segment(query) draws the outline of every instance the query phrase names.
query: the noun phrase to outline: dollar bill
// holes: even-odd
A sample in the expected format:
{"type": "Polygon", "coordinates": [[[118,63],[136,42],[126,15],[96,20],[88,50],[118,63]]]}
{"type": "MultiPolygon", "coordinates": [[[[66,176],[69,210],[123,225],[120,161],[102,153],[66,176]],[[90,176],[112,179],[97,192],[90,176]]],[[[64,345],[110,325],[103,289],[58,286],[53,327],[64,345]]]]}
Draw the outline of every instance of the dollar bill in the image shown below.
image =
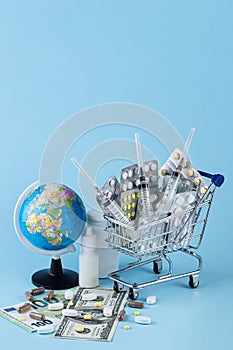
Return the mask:
{"type": "Polygon", "coordinates": [[[118,293],[109,289],[94,289],[79,288],[73,300],[73,306],[69,306],[78,311],[78,315],[74,317],[63,316],[53,336],[59,338],[82,339],[100,341],[111,341],[115,332],[118,322],[117,314],[124,308],[128,294],[125,290],[118,293]],[[93,292],[97,294],[97,299],[90,301],[86,300],[82,300],[82,296],[88,293],[93,293],[93,292]],[[110,307],[112,310],[112,316],[108,317],[104,316],[103,311],[103,307],[110,307]],[[88,318],[84,316],[88,314],[88,318]],[[102,305],[97,307],[96,305],[102,305]]]}
{"type": "Polygon", "coordinates": [[[4,317],[4,318],[31,333],[37,331],[41,327],[47,325],[52,325],[56,326],[59,322],[62,316],[62,310],[54,311],[48,310],[48,305],[52,303],[63,302],[65,308],[68,303],[64,296],[65,291],[58,291],[60,292],[55,292],[54,296],[49,302],[46,298],[45,292],[41,297],[37,296],[31,303],[31,309],[23,314],[18,314],[18,308],[23,305],[26,301],[21,303],[0,308],[0,316],[4,317]],[[40,321],[34,320],[28,315],[32,311],[46,315],[45,321],[40,321]]]}

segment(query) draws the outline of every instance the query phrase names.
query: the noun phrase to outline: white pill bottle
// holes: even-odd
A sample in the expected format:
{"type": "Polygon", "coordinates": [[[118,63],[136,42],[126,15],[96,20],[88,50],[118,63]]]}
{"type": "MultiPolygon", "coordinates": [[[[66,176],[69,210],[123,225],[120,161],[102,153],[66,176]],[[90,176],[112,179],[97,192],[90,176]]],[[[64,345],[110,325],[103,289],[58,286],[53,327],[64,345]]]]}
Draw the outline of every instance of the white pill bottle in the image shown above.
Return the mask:
{"type": "Polygon", "coordinates": [[[106,226],[106,222],[101,211],[94,209],[87,212],[87,227],[86,232],[90,235],[94,235],[96,238],[96,249],[98,256],[99,274],[99,278],[107,278],[108,274],[119,269],[119,255],[117,251],[111,248],[106,240],[108,235],[106,229],[105,231],[106,226]]]}
{"type": "Polygon", "coordinates": [[[82,235],[80,241],[79,240],[80,245],[79,262],[79,286],[85,288],[93,288],[99,286],[99,258],[96,247],[96,235],[89,230],[87,228],[82,235]]]}

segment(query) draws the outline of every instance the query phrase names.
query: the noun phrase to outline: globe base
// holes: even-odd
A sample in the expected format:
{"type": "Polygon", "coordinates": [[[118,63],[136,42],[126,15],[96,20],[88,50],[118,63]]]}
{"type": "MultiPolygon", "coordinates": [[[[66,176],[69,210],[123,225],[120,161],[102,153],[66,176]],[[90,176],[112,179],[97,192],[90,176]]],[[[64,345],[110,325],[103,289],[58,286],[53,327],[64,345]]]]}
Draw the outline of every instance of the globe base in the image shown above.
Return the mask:
{"type": "Polygon", "coordinates": [[[66,269],[62,269],[61,261],[60,257],[59,259],[53,259],[52,257],[50,269],[45,269],[35,272],[32,276],[32,282],[34,285],[39,287],[42,286],[46,289],[52,289],[57,290],[68,289],[79,285],[79,274],[74,271],[66,269]]]}

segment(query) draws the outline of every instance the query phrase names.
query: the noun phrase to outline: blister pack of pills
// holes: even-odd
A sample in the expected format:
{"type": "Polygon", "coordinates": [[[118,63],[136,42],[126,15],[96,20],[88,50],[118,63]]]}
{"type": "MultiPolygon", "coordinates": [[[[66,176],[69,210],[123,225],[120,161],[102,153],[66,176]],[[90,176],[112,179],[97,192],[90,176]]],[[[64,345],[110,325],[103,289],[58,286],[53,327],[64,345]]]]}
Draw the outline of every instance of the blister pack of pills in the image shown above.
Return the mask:
{"type": "MultiPolygon", "coordinates": [[[[140,197],[140,188],[139,190],[140,182],[140,170],[137,164],[135,164],[124,168],[121,171],[121,178],[120,182],[121,196],[121,206],[124,211],[130,220],[134,220],[137,213],[138,200],[140,197]]],[[[158,164],[157,160],[152,160],[143,163],[143,174],[148,184],[150,195],[154,200],[158,197],[158,164]]]]}

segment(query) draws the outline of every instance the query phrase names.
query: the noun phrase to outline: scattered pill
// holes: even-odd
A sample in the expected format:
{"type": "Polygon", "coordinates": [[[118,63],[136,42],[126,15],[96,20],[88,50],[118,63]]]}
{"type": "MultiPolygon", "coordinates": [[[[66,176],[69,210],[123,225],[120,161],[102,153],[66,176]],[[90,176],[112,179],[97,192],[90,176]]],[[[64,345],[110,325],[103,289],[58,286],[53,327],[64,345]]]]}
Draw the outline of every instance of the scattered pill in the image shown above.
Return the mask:
{"type": "Polygon", "coordinates": [[[143,302],[139,302],[130,300],[129,302],[128,300],[128,305],[129,307],[138,308],[144,308],[144,303],[143,302]]]}
{"type": "Polygon", "coordinates": [[[119,321],[122,321],[124,318],[126,314],[125,310],[121,310],[118,314],[117,317],[119,321]]]}
{"type": "Polygon", "coordinates": [[[87,293],[83,295],[82,296],[82,300],[90,301],[98,299],[97,298],[97,294],[93,293],[87,293]]]}
{"type": "Polygon", "coordinates": [[[17,311],[19,312],[17,313],[24,313],[28,311],[31,307],[31,304],[30,303],[27,303],[23,304],[23,305],[19,307],[17,311]]]}
{"type": "Polygon", "coordinates": [[[71,290],[67,290],[64,295],[65,299],[68,300],[72,300],[74,297],[74,292],[71,290]]]}
{"type": "Polygon", "coordinates": [[[62,313],[63,316],[74,317],[78,316],[78,311],[74,309],[64,309],[63,308],[62,313]]]}
{"type": "Polygon", "coordinates": [[[42,326],[38,328],[37,332],[40,334],[46,334],[53,333],[54,331],[54,325],[45,325],[47,326],[42,326]]]}
{"type": "Polygon", "coordinates": [[[84,327],[77,327],[76,330],[76,332],[80,333],[84,332],[84,327]]]}
{"type": "Polygon", "coordinates": [[[32,302],[34,299],[33,295],[28,291],[26,291],[25,294],[26,298],[30,301],[32,302]]]}
{"type": "Polygon", "coordinates": [[[48,309],[51,311],[55,311],[60,310],[64,308],[64,304],[62,302],[59,302],[51,304],[48,305],[48,309]]]}
{"type": "Polygon", "coordinates": [[[25,317],[20,317],[18,320],[22,322],[26,320],[25,317]]]}
{"type": "Polygon", "coordinates": [[[112,315],[112,311],[113,311],[111,307],[107,306],[105,307],[104,307],[103,311],[103,315],[106,317],[111,317],[112,315]]]}
{"type": "Polygon", "coordinates": [[[139,316],[141,314],[140,311],[135,311],[134,314],[135,316],[139,316]]]}
{"type": "Polygon", "coordinates": [[[130,325],[124,325],[123,329],[124,328],[126,330],[127,330],[131,329],[130,325]]]}
{"type": "Polygon", "coordinates": [[[103,303],[99,301],[100,302],[96,302],[95,305],[96,307],[100,307],[104,304],[103,303]]]}
{"type": "Polygon", "coordinates": [[[30,318],[41,321],[44,321],[46,317],[45,316],[44,314],[34,312],[30,312],[29,315],[30,318]]]}
{"type": "Polygon", "coordinates": [[[135,321],[136,323],[145,324],[150,324],[151,322],[151,318],[147,316],[135,316],[135,321]]]}
{"type": "Polygon", "coordinates": [[[49,290],[46,297],[44,297],[48,300],[51,300],[53,298],[54,294],[54,290],[49,290]]]}
{"type": "Polygon", "coordinates": [[[86,314],[83,316],[84,320],[88,320],[88,321],[92,319],[92,316],[90,314],[86,314]]]}
{"type": "Polygon", "coordinates": [[[156,302],[156,296],[152,295],[150,297],[149,295],[146,299],[146,303],[149,304],[155,304],[156,302]]]}
{"type": "Polygon", "coordinates": [[[43,287],[39,287],[37,288],[31,289],[30,293],[33,295],[37,295],[42,294],[45,290],[45,288],[43,287]]]}

